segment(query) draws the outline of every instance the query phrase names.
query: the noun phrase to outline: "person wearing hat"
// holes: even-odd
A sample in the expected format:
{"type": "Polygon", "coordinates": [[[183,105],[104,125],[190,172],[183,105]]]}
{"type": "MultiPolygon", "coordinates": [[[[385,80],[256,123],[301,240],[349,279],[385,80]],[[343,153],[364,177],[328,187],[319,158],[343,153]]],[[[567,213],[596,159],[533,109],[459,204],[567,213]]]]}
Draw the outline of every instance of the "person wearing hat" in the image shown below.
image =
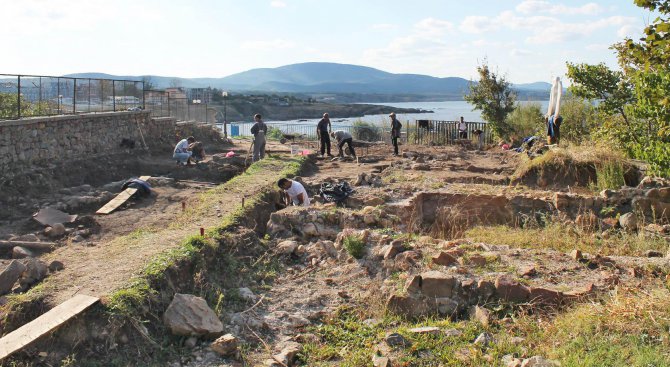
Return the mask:
{"type": "Polygon", "coordinates": [[[391,133],[392,143],[394,147],[394,151],[393,155],[398,157],[399,153],[398,140],[400,137],[401,133],[402,125],[398,119],[397,120],[395,112],[392,112],[389,116],[391,119],[391,133]]]}
{"type": "Polygon", "coordinates": [[[332,128],[328,113],[324,113],[322,118],[317,125],[317,136],[320,141],[320,151],[322,158],[326,152],[329,157],[334,157],[331,153],[331,146],[330,135],[329,135],[332,130],[332,128]]]}

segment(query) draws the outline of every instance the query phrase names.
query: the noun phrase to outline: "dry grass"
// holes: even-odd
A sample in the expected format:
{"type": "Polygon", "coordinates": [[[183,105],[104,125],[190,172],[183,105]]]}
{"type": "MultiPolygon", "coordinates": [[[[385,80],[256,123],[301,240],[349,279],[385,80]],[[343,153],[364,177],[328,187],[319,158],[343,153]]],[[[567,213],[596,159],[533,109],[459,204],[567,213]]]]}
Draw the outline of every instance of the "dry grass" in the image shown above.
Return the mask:
{"type": "Polygon", "coordinates": [[[520,320],[517,325],[523,333],[523,326],[530,335],[534,334],[533,339],[539,342],[535,347],[539,353],[561,361],[563,367],[576,366],[670,366],[669,342],[670,312],[670,292],[666,289],[645,290],[641,289],[616,289],[605,301],[579,305],[573,309],[556,317],[553,321],[540,324],[538,329],[537,319],[527,318],[520,320]]]}
{"type": "Polygon", "coordinates": [[[524,176],[534,169],[542,169],[546,167],[556,167],[565,170],[569,170],[577,166],[586,164],[595,166],[602,162],[624,162],[626,158],[624,154],[609,147],[594,145],[569,145],[565,147],[558,147],[550,150],[541,156],[531,159],[524,155],[517,169],[513,174],[512,179],[517,179],[524,176]]]}
{"type": "Polygon", "coordinates": [[[575,249],[594,254],[621,256],[641,256],[646,250],[654,250],[664,252],[668,250],[668,244],[664,239],[657,237],[647,238],[644,234],[624,233],[616,233],[607,238],[602,238],[602,236],[588,231],[583,231],[576,227],[559,223],[551,223],[541,228],[520,228],[504,226],[480,226],[469,229],[465,232],[465,236],[477,242],[523,248],[550,249],[565,252],[575,249]]]}

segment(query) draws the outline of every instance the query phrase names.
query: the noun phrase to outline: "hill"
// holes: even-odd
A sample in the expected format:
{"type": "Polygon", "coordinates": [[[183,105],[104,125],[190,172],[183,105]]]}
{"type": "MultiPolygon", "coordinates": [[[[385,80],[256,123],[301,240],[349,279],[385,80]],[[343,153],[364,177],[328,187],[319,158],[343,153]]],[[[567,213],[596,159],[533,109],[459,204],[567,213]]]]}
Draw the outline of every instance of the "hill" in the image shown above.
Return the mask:
{"type": "MultiPolygon", "coordinates": [[[[357,94],[366,95],[410,95],[434,99],[460,99],[467,90],[469,81],[463,78],[455,77],[441,78],[416,74],[395,74],[369,67],[345,64],[317,62],[309,62],[273,68],[258,68],[220,78],[181,78],[161,76],[119,76],[97,73],[70,74],[71,77],[98,78],[114,78],[134,80],[140,80],[144,77],[149,77],[156,88],[163,88],[176,85],[193,88],[209,86],[236,92],[313,93],[357,94]]],[[[549,92],[550,84],[542,82],[513,85],[522,96],[532,95],[540,98],[549,92]]]]}

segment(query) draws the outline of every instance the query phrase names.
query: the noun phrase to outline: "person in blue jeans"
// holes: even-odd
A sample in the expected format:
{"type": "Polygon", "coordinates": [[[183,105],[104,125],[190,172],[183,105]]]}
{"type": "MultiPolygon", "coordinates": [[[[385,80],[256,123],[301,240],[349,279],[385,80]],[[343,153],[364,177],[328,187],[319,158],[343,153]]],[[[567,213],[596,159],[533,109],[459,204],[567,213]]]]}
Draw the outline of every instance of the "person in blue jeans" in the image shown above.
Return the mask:
{"type": "Polygon", "coordinates": [[[190,163],[190,159],[192,154],[191,149],[189,145],[195,142],[195,138],[192,136],[188,137],[188,138],[180,140],[175,147],[173,154],[173,159],[175,159],[178,164],[184,164],[190,163]]]}

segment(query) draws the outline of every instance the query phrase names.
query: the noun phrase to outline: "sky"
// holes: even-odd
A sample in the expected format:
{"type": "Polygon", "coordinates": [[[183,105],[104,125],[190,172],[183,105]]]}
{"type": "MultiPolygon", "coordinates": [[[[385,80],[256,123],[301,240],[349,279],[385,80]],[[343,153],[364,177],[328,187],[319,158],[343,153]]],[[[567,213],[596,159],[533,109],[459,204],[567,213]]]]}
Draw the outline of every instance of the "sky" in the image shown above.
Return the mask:
{"type": "Polygon", "coordinates": [[[476,79],[476,67],[484,61],[515,83],[549,81],[555,76],[564,76],[566,62],[605,63],[616,68],[616,57],[608,47],[626,37],[639,38],[645,25],[653,21],[654,15],[634,5],[633,0],[561,1],[523,0],[190,0],[0,0],[0,73],[17,74],[61,75],[80,72],[100,72],[118,75],[153,75],[187,77],[221,77],[255,68],[269,68],[301,62],[333,62],[369,66],[390,72],[476,79]]]}

